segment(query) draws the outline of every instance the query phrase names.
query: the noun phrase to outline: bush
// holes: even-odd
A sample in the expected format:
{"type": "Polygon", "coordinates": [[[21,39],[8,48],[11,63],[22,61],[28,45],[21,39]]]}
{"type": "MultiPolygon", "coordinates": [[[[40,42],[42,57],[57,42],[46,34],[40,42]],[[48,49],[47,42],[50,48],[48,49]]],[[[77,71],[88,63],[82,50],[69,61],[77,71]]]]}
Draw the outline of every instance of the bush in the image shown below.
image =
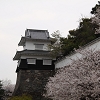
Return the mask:
{"type": "Polygon", "coordinates": [[[32,97],[29,95],[23,95],[21,96],[15,96],[10,98],[9,100],[32,100],[32,97]]]}
{"type": "Polygon", "coordinates": [[[5,90],[3,89],[3,85],[1,79],[0,82],[0,100],[3,100],[5,93],[4,95],[5,90]]]}

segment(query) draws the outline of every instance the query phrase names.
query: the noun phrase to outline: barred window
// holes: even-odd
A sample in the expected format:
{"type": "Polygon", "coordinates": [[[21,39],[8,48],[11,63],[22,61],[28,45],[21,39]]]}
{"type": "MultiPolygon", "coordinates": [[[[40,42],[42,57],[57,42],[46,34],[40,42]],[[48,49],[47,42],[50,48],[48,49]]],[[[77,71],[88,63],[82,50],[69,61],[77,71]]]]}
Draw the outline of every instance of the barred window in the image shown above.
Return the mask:
{"type": "Polygon", "coordinates": [[[30,57],[28,60],[27,58],[27,64],[36,64],[36,59],[34,58],[31,59],[30,57]]]}
{"type": "Polygon", "coordinates": [[[35,49],[38,50],[43,50],[43,44],[35,44],[35,49]]]}
{"type": "Polygon", "coordinates": [[[44,59],[43,61],[43,65],[52,65],[52,60],[48,59],[44,59]]]}
{"type": "Polygon", "coordinates": [[[26,37],[30,37],[31,35],[30,31],[28,30],[26,33],[26,37]]]}

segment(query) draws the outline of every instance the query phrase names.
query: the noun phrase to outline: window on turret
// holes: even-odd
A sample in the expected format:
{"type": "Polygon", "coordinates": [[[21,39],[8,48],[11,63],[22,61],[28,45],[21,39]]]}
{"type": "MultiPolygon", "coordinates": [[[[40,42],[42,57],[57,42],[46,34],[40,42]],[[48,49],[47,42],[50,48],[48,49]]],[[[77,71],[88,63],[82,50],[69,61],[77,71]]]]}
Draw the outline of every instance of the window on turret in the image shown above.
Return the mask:
{"type": "Polygon", "coordinates": [[[50,59],[44,59],[43,61],[43,65],[52,65],[52,60],[50,59]]]}
{"type": "Polygon", "coordinates": [[[35,44],[35,49],[38,50],[43,50],[43,44],[35,44]]]}
{"type": "Polygon", "coordinates": [[[30,37],[31,35],[30,31],[28,30],[26,34],[26,37],[30,37]]]}
{"type": "Polygon", "coordinates": [[[32,58],[28,58],[27,60],[27,64],[36,64],[36,59],[34,58],[30,59],[32,58]]]}

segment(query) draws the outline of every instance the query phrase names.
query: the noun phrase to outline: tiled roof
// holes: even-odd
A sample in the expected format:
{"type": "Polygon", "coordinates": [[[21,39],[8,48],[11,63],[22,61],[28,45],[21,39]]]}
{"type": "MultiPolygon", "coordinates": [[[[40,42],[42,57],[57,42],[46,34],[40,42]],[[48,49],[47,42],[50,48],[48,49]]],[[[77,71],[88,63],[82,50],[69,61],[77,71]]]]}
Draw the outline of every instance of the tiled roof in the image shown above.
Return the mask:
{"type": "Polygon", "coordinates": [[[23,46],[26,41],[27,40],[31,40],[39,41],[43,41],[47,42],[45,41],[53,42],[49,35],[49,34],[48,30],[42,30],[30,29],[26,29],[25,34],[25,36],[21,37],[21,39],[18,45],[19,46],[23,46]]]}
{"type": "Polygon", "coordinates": [[[23,46],[27,40],[38,41],[43,42],[41,41],[45,42],[49,42],[48,41],[53,43],[54,41],[53,42],[52,38],[46,39],[36,39],[25,37],[21,37],[21,39],[19,43],[18,42],[18,46],[23,46]]]}
{"type": "Polygon", "coordinates": [[[50,56],[50,51],[37,50],[24,50],[22,51],[17,51],[13,59],[14,60],[19,60],[22,55],[36,55],[34,56],[38,55],[43,56],[41,55],[45,56],[43,55],[48,56],[50,56]]]}
{"type": "Polygon", "coordinates": [[[33,39],[48,39],[49,38],[49,34],[48,30],[41,30],[31,29],[27,29],[25,32],[25,37],[29,37],[33,39]]]}

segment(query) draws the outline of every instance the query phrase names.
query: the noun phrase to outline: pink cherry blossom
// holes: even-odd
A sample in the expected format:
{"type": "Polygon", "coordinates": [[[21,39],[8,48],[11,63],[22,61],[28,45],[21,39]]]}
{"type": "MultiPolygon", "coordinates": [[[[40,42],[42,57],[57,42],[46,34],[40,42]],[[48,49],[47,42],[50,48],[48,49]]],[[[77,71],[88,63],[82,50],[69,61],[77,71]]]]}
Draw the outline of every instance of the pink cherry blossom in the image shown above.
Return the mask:
{"type": "Polygon", "coordinates": [[[54,100],[100,100],[100,51],[89,50],[90,49],[86,50],[78,50],[78,52],[79,52],[83,55],[82,58],[77,60],[78,61],[73,61],[72,65],[66,66],[57,70],[57,72],[54,77],[50,77],[49,81],[46,86],[47,94],[46,92],[45,96],[53,99],[54,100]]]}

